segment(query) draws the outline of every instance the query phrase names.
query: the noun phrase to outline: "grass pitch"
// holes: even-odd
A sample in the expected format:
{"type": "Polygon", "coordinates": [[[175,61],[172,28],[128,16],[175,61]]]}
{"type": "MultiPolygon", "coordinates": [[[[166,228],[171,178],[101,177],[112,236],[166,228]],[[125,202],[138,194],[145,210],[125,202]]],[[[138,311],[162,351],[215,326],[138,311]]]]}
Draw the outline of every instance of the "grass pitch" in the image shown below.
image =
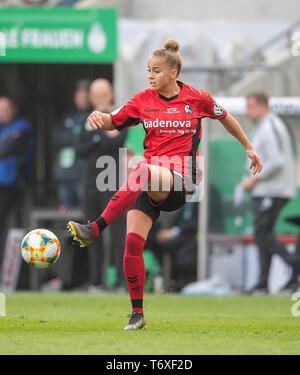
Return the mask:
{"type": "Polygon", "coordinates": [[[291,313],[292,301],[287,297],[248,297],[244,296],[228,297],[191,297],[176,295],[145,295],[145,317],[147,321],[147,329],[139,331],[124,331],[123,327],[128,321],[127,314],[131,312],[128,295],[106,294],[61,293],[57,294],[33,293],[16,293],[6,295],[6,317],[0,317],[0,354],[34,354],[38,355],[79,354],[214,354],[300,354],[300,317],[293,317],[291,313]]]}

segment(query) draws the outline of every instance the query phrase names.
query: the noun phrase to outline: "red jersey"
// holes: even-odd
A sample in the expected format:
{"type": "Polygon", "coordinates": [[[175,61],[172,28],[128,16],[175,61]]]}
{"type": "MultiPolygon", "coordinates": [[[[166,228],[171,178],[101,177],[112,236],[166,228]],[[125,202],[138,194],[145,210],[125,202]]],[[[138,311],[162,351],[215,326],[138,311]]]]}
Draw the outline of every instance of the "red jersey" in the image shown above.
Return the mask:
{"type": "Polygon", "coordinates": [[[174,170],[187,177],[192,177],[193,182],[199,182],[202,174],[199,164],[199,144],[201,140],[202,132],[201,119],[207,117],[214,119],[222,119],[226,117],[227,113],[208,93],[178,81],[177,82],[181,89],[176,96],[169,98],[160,95],[158,91],[147,89],[138,93],[125,105],[111,113],[111,118],[116,129],[121,130],[131,126],[142,124],[145,130],[144,149],[144,159],[150,164],[154,164],[161,165],[174,170]]]}

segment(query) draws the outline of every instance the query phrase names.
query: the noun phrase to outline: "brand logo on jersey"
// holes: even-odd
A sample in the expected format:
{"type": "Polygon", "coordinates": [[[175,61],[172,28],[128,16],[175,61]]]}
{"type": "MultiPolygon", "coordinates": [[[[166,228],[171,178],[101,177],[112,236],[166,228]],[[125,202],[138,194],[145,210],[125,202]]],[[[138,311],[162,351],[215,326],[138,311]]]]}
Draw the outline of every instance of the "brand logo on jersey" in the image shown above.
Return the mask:
{"type": "Polygon", "coordinates": [[[184,108],[185,112],[188,114],[192,114],[193,110],[191,106],[190,105],[186,105],[184,108]]]}
{"type": "Polygon", "coordinates": [[[145,128],[153,128],[151,127],[158,128],[156,127],[165,128],[169,128],[171,127],[178,128],[176,127],[183,128],[191,127],[191,121],[179,121],[181,120],[169,121],[159,120],[157,117],[156,120],[152,121],[148,121],[144,120],[143,123],[145,128]]]}
{"type": "Polygon", "coordinates": [[[144,112],[158,112],[161,110],[159,109],[144,109],[144,112]]]}
{"type": "Polygon", "coordinates": [[[224,112],[223,108],[218,104],[216,102],[214,105],[214,114],[216,117],[220,117],[224,112]]]}
{"type": "Polygon", "coordinates": [[[167,108],[166,112],[163,112],[169,114],[180,113],[179,109],[178,111],[176,107],[171,107],[173,108],[167,108]]]}

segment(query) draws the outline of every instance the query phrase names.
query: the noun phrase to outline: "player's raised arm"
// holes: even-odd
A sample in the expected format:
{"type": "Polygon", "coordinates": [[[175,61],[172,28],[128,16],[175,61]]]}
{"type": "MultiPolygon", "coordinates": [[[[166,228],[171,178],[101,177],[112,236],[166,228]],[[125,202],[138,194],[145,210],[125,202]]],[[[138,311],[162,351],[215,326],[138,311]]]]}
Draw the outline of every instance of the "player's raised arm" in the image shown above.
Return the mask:
{"type": "Polygon", "coordinates": [[[199,90],[200,98],[199,102],[200,106],[200,110],[203,117],[208,117],[212,119],[219,120],[229,133],[235,137],[244,147],[246,151],[247,155],[252,161],[250,168],[251,170],[253,167],[253,173],[254,175],[262,170],[262,163],[259,157],[251,143],[237,120],[227,112],[224,108],[220,106],[210,94],[203,90],[199,90]]]}
{"type": "Polygon", "coordinates": [[[110,114],[104,113],[97,111],[93,111],[89,116],[87,120],[88,124],[95,130],[100,129],[98,128],[108,131],[116,130],[114,125],[111,117],[110,114]]]}
{"type": "Polygon", "coordinates": [[[255,150],[244,131],[239,123],[234,117],[227,113],[225,118],[219,120],[229,133],[233,135],[244,147],[246,151],[247,155],[252,161],[250,168],[251,170],[253,167],[253,174],[255,175],[256,173],[261,171],[263,166],[259,156],[258,155],[255,150]]]}

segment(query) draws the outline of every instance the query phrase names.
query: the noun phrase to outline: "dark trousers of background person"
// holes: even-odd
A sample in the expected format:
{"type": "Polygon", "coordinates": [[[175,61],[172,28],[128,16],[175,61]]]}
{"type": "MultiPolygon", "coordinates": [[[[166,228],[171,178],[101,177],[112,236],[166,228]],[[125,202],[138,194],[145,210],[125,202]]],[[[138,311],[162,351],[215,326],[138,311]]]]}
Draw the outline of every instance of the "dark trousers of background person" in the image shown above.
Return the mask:
{"type": "Polygon", "coordinates": [[[167,241],[160,245],[160,252],[170,252],[172,260],[171,267],[170,284],[171,290],[176,292],[183,288],[185,285],[195,281],[197,274],[197,246],[198,242],[194,235],[180,235],[172,239],[167,241]]]}
{"type": "Polygon", "coordinates": [[[58,193],[60,205],[61,204],[65,206],[69,209],[76,208],[80,205],[81,199],[81,191],[82,189],[80,181],[72,181],[74,182],[70,182],[60,183],[58,186],[58,193]]]}
{"type": "Polygon", "coordinates": [[[12,186],[6,186],[0,185],[0,247],[1,245],[0,252],[0,273],[1,271],[3,257],[5,249],[6,239],[6,235],[7,231],[6,230],[7,220],[12,209],[14,205],[18,200],[21,194],[16,187],[12,186]]]}
{"type": "MultiPolygon", "coordinates": [[[[116,274],[115,287],[120,286],[123,275],[123,258],[125,247],[125,216],[121,215],[118,219],[113,222],[104,232],[108,232],[108,240],[110,263],[116,267],[116,274]]],[[[101,192],[95,187],[85,187],[84,192],[83,206],[84,214],[87,219],[93,220],[100,216],[102,212],[106,207],[109,201],[115,192],[107,191],[101,192]]],[[[99,236],[88,249],[89,263],[89,285],[94,286],[102,285],[102,264],[104,257],[104,242],[102,236],[99,236]]]]}
{"type": "Polygon", "coordinates": [[[276,235],[274,232],[274,226],[281,210],[285,206],[289,199],[279,198],[261,197],[263,198],[252,198],[252,206],[254,217],[254,230],[255,242],[259,251],[259,258],[261,271],[260,272],[260,277],[258,285],[261,288],[267,287],[268,283],[268,278],[273,254],[279,255],[289,265],[293,264],[293,257],[289,253],[284,245],[276,239],[276,235]]]}
{"type": "MultiPolygon", "coordinates": [[[[61,244],[64,249],[60,256],[63,259],[52,269],[57,271],[58,276],[62,282],[64,290],[81,288],[85,284],[88,273],[88,263],[86,255],[75,241],[70,237],[64,239],[64,243],[61,244]]],[[[68,209],[77,209],[81,208],[82,196],[82,178],[78,179],[71,179],[63,181],[58,181],[58,191],[57,189],[59,205],[65,206],[68,209]]],[[[60,227],[60,223],[56,223],[55,229],[56,231],[61,230],[61,236],[63,239],[63,234],[66,226],[60,227]]],[[[52,272],[53,276],[56,274],[52,272]]]]}

